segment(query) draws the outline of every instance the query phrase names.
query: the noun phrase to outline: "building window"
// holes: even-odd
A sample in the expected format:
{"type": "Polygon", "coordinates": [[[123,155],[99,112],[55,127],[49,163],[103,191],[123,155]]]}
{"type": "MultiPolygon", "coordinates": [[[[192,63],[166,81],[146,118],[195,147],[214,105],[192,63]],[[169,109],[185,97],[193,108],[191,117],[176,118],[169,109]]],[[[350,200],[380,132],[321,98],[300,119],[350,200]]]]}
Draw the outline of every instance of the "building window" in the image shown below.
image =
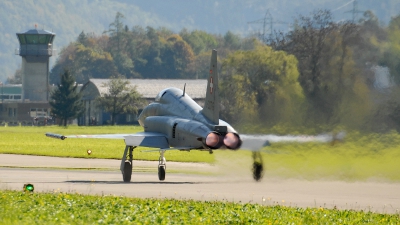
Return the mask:
{"type": "Polygon", "coordinates": [[[46,107],[45,109],[41,108],[31,108],[30,111],[30,117],[42,117],[49,116],[49,111],[46,107]]]}
{"type": "Polygon", "coordinates": [[[27,35],[25,35],[27,44],[38,44],[39,40],[37,39],[39,39],[39,35],[31,34],[27,35]]]}
{"type": "Polygon", "coordinates": [[[16,108],[8,108],[8,116],[11,117],[15,117],[16,115],[16,108]]]}

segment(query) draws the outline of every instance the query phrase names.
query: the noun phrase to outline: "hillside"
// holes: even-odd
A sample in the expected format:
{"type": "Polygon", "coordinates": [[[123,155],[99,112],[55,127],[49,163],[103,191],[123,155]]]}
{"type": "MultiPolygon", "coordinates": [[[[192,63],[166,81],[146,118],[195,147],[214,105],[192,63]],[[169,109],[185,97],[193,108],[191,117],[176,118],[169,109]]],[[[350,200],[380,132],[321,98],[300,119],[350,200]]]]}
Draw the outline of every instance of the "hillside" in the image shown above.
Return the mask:
{"type": "MultiPolygon", "coordinates": [[[[166,27],[177,32],[184,28],[204,30],[213,33],[224,34],[229,30],[244,36],[262,29],[262,24],[247,24],[247,22],[262,19],[268,9],[276,21],[286,22],[286,24],[276,25],[273,29],[289,30],[289,24],[297,14],[306,14],[315,9],[322,8],[332,10],[336,21],[352,19],[352,13],[344,13],[352,9],[352,1],[346,0],[331,1],[325,0],[285,0],[277,1],[245,0],[241,1],[225,0],[202,0],[184,1],[180,0],[160,1],[153,0],[145,1],[113,0],[56,0],[52,1],[40,0],[22,0],[18,1],[4,0],[0,3],[0,30],[2,34],[0,38],[0,81],[5,81],[7,77],[13,75],[16,69],[20,66],[21,58],[15,54],[15,49],[19,47],[15,33],[22,32],[34,28],[34,24],[38,24],[38,29],[45,29],[55,32],[57,36],[54,42],[55,48],[59,50],[70,42],[75,40],[81,31],[88,33],[92,32],[99,34],[106,30],[114,19],[116,13],[120,12],[125,15],[124,23],[131,27],[136,25],[158,27],[166,27]]],[[[358,0],[358,11],[372,10],[384,25],[400,11],[400,0],[358,0]]],[[[53,63],[56,59],[57,53],[51,58],[53,63]]]]}

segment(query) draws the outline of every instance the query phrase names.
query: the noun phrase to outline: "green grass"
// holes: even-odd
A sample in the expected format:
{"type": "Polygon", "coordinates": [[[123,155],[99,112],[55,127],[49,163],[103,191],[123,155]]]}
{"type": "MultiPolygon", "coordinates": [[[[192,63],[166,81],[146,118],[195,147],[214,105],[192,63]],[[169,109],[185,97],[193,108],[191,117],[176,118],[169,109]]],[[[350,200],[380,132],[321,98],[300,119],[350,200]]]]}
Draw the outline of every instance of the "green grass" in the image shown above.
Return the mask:
{"type": "Polygon", "coordinates": [[[145,199],[110,196],[91,196],[67,193],[26,193],[14,191],[0,191],[0,224],[132,224],[251,224],[400,224],[400,218],[398,214],[391,215],[349,210],[339,210],[320,208],[298,208],[275,205],[265,206],[254,204],[245,204],[225,202],[209,201],[204,202],[191,200],[154,199],[145,199]]]}
{"type": "MultiPolygon", "coordinates": [[[[392,132],[384,134],[379,134],[373,133],[365,134],[358,132],[350,132],[346,137],[344,142],[333,145],[322,143],[277,143],[265,148],[269,153],[262,153],[265,166],[265,177],[300,178],[310,180],[318,180],[322,179],[331,180],[358,181],[381,181],[400,182],[400,134],[396,132],[392,132]]],[[[237,167],[248,167],[251,163],[251,153],[243,151],[239,151],[234,153],[228,152],[217,152],[216,157],[217,161],[230,161],[237,167]]]]}
{"type": "MultiPolygon", "coordinates": [[[[133,133],[139,132],[144,130],[139,126],[100,126],[92,127],[70,126],[67,128],[56,126],[48,126],[46,127],[0,127],[0,153],[51,156],[68,157],[91,158],[118,159],[122,158],[122,155],[125,148],[125,144],[123,140],[102,139],[72,139],[60,140],[46,137],[45,132],[56,133],[65,135],[78,134],[94,134],[133,133]],[[87,153],[88,148],[93,152],[89,157],[87,153]]],[[[206,152],[195,151],[191,152],[173,151],[168,151],[166,154],[168,161],[189,162],[214,162],[214,156],[206,152]]],[[[159,156],[159,152],[142,152],[142,150],[148,150],[148,148],[136,148],[133,157],[138,160],[158,160],[159,156]]]]}
{"type": "MultiPolygon", "coordinates": [[[[360,180],[390,181],[399,182],[400,180],[400,134],[396,132],[381,134],[371,133],[349,132],[344,142],[333,145],[316,143],[298,144],[293,143],[289,144],[275,144],[265,149],[270,153],[263,156],[266,168],[265,177],[302,178],[311,180],[322,179],[331,179],[351,181],[360,180]]],[[[63,141],[45,137],[46,132],[58,133],[66,135],[73,134],[136,133],[143,130],[138,126],[120,126],[86,127],[71,126],[67,128],[55,126],[48,127],[0,127],[0,153],[23,154],[69,157],[121,159],[125,145],[123,140],[91,139],[67,139],[63,141]],[[89,148],[93,151],[92,155],[88,156],[86,152],[89,148]]],[[[167,151],[166,155],[167,161],[194,162],[221,163],[231,164],[233,172],[238,169],[247,171],[251,164],[251,153],[244,151],[215,151],[211,156],[208,152],[194,151],[189,152],[173,151],[167,151]]],[[[144,148],[138,148],[134,152],[134,159],[151,160],[158,160],[159,152],[141,152],[144,148]]]]}

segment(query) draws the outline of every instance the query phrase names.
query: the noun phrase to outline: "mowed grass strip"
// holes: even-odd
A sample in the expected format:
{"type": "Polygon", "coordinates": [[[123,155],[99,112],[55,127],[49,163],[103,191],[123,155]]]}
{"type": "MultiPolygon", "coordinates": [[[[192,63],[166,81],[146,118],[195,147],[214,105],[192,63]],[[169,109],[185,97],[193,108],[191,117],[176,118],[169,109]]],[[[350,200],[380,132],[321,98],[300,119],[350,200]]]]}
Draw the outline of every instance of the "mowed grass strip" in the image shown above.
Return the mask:
{"type": "Polygon", "coordinates": [[[346,210],[339,210],[320,208],[298,208],[275,205],[271,206],[264,206],[256,204],[245,204],[225,202],[209,201],[204,202],[191,200],[154,199],[145,199],[109,196],[93,196],[65,193],[26,193],[14,191],[0,191],[0,224],[132,224],[254,224],[400,224],[399,214],[381,214],[369,212],[346,210]]]}
{"type": "MultiPolygon", "coordinates": [[[[70,126],[66,128],[55,126],[47,126],[45,127],[0,127],[0,153],[51,156],[65,157],[86,158],[121,159],[125,148],[125,144],[123,140],[104,139],[83,139],[73,138],[62,140],[46,137],[45,134],[47,132],[65,135],[80,134],[115,134],[119,133],[126,134],[134,133],[144,131],[140,126],[95,126],[91,127],[79,126],[70,126]],[[89,149],[93,152],[91,155],[86,154],[89,149]]],[[[178,151],[168,151],[166,154],[168,161],[187,162],[205,162],[210,163],[214,162],[214,156],[207,152],[195,151],[190,152],[178,151]]],[[[133,157],[137,160],[159,160],[159,152],[141,152],[150,148],[139,147],[135,149],[133,157]]]]}
{"type": "MultiPolygon", "coordinates": [[[[333,144],[329,143],[275,143],[271,146],[264,149],[263,160],[265,167],[265,172],[264,177],[297,178],[312,180],[333,180],[356,181],[400,182],[400,134],[396,132],[391,132],[384,134],[371,133],[349,132],[343,142],[333,144]]],[[[233,152],[223,151],[216,152],[216,159],[217,163],[224,164],[232,171],[239,171],[234,168],[250,168],[252,161],[252,157],[250,152],[242,151],[233,152]]]]}
{"type": "MultiPolygon", "coordinates": [[[[277,143],[265,148],[268,153],[263,153],[266,177],[301,178],[312,180],[323,179],[330,179],[352,181],[364,181],[371,180],[400,182],[400,134],[396,132],[390,132],[385,134],[365,133],[354,131],[347,134],[344,142],[335,144],[307,143],[277,143]]],[[[0,127],[0,153],[21,154],[67,157],[121,159],[125,145],[123,140],[101,139],[72,139],[60,140],[46,137],[44,133],[49,132],[66,135],[75,134],[89,134],[134,133],[143,131],[140,126],[106,126],[90,127],[70,126],[66,128],[55,126],[47,127],[0,127]],[[88,148],[92,151],[91,156],[86,155],[88,148]]],[[[225,164],[234,172],[239,169],[249,171],[252,161],[251,153],[246,151],[215,151],[211,156],[208,152],[200,151],[183,152],[179,151],[167,151],[166,155],[167,161],[190,162],[201,162],[225,164]]],[[[134,159],[145,160],[158,160],[159,152],[142,152],[145,148],[137,147],[134,152],[134,159]]]]}

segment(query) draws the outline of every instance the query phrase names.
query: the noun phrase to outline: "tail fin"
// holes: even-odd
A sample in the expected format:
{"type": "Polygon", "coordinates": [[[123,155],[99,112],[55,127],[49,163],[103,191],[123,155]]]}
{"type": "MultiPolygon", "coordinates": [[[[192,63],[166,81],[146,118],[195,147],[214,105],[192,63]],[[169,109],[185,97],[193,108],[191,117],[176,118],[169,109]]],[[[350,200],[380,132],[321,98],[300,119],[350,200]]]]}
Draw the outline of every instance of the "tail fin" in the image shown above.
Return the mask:
{"type": "Polygon", "coordinates": [[[203,110],[202,109],[202,114],[213,123],[217,125],[219,124],[219,114],[220,108],[219,104],[220,102],[219,98],[218,81],[217,57],[217,51],[214,49],[212,52],[210,67],[209,75],[208,79],[206,96],[205,103],[203,110]]]}

